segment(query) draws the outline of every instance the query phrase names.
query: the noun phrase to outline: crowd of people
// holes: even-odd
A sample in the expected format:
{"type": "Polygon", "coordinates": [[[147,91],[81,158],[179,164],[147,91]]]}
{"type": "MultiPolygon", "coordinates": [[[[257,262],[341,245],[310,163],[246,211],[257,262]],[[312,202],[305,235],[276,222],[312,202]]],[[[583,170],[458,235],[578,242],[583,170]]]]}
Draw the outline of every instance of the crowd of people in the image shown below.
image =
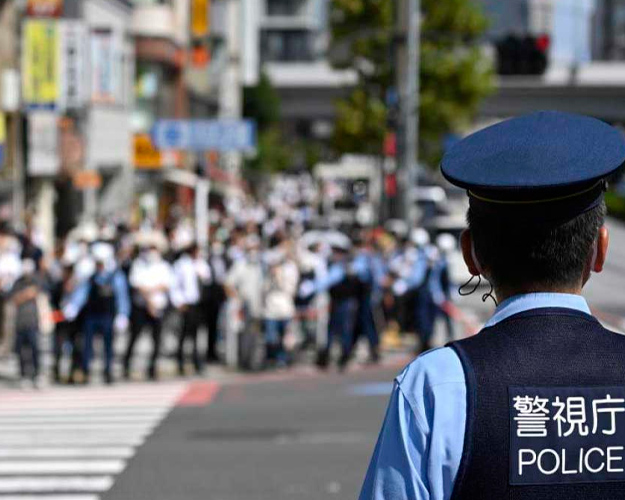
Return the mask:
{"type": "Polygon", "coordinates": [[[210,225],[204,242],[190,220],[180,217],[161,227],[148,221],[132,229],[123,224],[84,225],[71,232],[49,256],[41,248],[32,226],[19,233],[6,226],[0,229],[0,279],[3,340],[0,345],[10,345],[18,357],[21,380],[39,384],[42,379],[40,354],[44,349],[45,333],[50,333],[53,358],[51,376],[56,383],[89,383],[97,338],[101,338],[104,382],[114,382],[116,355],[121,362],[123,378],[136,377],[133,367],[139,337],[149,333],[152,345],[145,376],[153,380],[159,377],[159,361],[165,354],[175,358],[178,375],[202,374],[207,364],[223,362],[228,338],[234,338],[235,360],[242,368],[286,368],[299,360],[299,353],[309,352],[320,369],[328,368],[334,358],[340,370],[352,360],[358,340],[366,338],[370,363],[380,360],[380,332],[387,328],[418,332],[421,351],[429,348],[436,318],[445,318],[449,337],[453,337],[453,326],[448,313],[451,283],[447,256],[457,245],[453,235],[440,234],[433,242],[425,229],[410,229],[402,221],[393,221],[381,228],[330,228],[314,209],[315,192],[311,183],[281,178],[262,202],[231,200],[220,210],[211,210],[210,225]],[[176,352],[161,352],[165,335],[176,337],[176,352]],[[261,363],[254,366],[251,345],[262,352],[261,363]],[[123,343],[114,342],[120,335],[126,339],[123,343]],[[122,344],[124,352],[114,352],[122,344]]]}

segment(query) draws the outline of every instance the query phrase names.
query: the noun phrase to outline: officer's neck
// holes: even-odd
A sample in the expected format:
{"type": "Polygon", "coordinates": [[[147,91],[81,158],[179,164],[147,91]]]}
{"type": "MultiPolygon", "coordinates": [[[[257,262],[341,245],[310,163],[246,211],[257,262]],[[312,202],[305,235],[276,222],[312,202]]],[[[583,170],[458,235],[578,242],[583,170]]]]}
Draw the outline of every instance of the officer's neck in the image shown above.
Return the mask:
{"type": "Polygon", "coordinates": [[[520,287],[495,287],[495,295],[499,304],[512,297],[532,293],[555,293],[564,294],[581,295],[582,291],[582,287],[581,284],[577,286],[559,286],[537,285],[531,285],[520,287]]]}

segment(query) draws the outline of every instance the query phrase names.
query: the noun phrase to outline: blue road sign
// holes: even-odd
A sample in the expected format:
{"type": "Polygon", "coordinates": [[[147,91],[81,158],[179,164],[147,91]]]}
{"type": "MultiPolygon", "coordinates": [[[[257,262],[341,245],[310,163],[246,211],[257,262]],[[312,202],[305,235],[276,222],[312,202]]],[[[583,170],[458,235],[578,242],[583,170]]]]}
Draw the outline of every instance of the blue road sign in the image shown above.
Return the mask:
{"type": "Polygon", "coordinates": [[[221,120],[158,120],[152,130],[152,137],[155,147],[161,150],[181,150],[204,151],[214,150],[222,152],[245,151],[253,150],[256,146],[256,123],[252,120],[236,120],[225,119],[221,120]]]}

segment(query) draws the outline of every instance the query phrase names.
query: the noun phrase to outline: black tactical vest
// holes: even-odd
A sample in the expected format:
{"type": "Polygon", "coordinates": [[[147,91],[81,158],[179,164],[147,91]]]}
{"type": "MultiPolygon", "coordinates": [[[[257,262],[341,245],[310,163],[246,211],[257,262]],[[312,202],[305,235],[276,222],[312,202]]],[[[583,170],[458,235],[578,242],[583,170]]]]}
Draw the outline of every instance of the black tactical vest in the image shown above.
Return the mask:
{"type": "Polygon", "coordinates": [[[463,455],[451,499],[482,500],[519,499],[536,500],[613,500],[625,498],[625,337],[606,330],[592,317],[584,313],[564,308],[542,308],[514,315],[471,338],[450,344],[461,360],[467,383],[467,420],[463,455]]]}
{"type": "Polygon", "coordinates": [[[86,312],[89,314],[100,315],[115,315],[115,298],[113,282],[114,280],[114,275],[112,274],[103,281],[96,280],[95,276],[90,279],[90,292],[86,307],[86,312]]]}

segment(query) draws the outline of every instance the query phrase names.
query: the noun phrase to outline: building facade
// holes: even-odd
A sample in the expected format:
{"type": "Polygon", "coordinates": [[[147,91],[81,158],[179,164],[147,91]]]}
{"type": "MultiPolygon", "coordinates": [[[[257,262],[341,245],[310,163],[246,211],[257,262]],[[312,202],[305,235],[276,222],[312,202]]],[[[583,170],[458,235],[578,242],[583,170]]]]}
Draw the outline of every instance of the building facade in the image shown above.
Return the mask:
{"type": "Polygon", "coordinates": [[[351,71],[339,71],[332,68],[326,56],[330,39],[328,14],[329,10],[329,0],[244,0],[245,10],[246,36],[243,65],[244,81],[247,86],[256,84],[261,69],[266,72],[280,96],[282,116],[287,131],[296,136],[317,139],[327,139],[331,133],[335,112],[335,100],[346,95],[357,82],[357,76],[351,71]]]}
{"type": "Polygon", "coordinates": [[[623,28],[625,24],[625,3],[619,0],[512,0],[504,2],[493,0],[479,0],[491,22],[487,38],[491,43],[509,35],[548,35],[549,41],[547,70],[541,75],[519,75],[499,77],[497,91],[482,104],[480,111],[481,118],[488,122],[492,120],[543,109],[554,109],[592,115],[615,124],[625,124],[625,113],[621,107],[613,105],[625,98],[625,41],[623,28]]]}

